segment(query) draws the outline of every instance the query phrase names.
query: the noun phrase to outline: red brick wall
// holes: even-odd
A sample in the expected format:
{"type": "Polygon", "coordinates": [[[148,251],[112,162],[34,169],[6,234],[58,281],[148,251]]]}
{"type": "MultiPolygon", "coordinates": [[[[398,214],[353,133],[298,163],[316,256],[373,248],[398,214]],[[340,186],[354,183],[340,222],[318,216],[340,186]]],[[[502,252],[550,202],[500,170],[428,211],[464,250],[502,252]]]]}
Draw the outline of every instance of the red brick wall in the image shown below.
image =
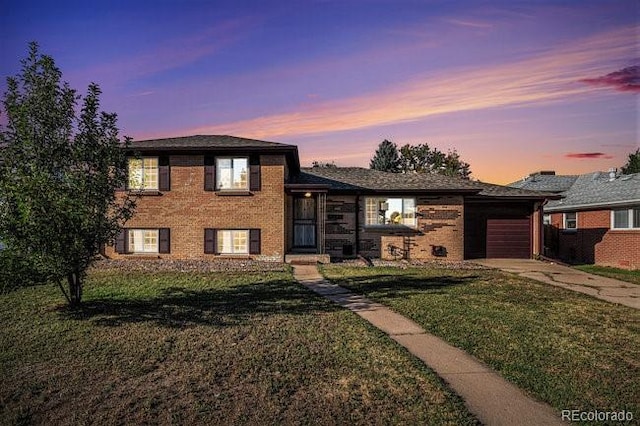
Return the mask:
{"type": "Polygon", "coordinates": [[[593,210],[577,212],[577,231],[571,231],[563,230],[563,213],[553,213],[551,218],[552,226],[558,230],[558,258],[571,263],[586,263],[630,269],[640,269],[640,230],[611,230],[611,210],[593,210]]]}
{"type": "Polygon", "coordinates": [[[417,219],[417,229],[386,227],[368,227],[365,222],[366,196],[360,196],[356,209],[356,196],[347,196],[327,195],[326,250],[332,257],[343,257],[342,249],[345,244],[356,245],[356,211],[358,215],[359,233],[359,254],[376,258],[390,259],[395,258],[390,248],[395,247],[400,250],[394,250],[401,258],[405,253],[409,259],[422,260],[434,259],[463,260],[463,247],[464,208],[462,196],[448,196],[416,197],[416,207],[420,215],[417,219]],[[446,247],[446,257],[437,257],[432,254],[432,245],[446,247]]]}
{"type": "MultiPolygon", "coordinates": [[[[285,247],[285,202],[284,185],[285,159],[283,155],[264,155],[260,156],[261,168],[261,190],[246,196],[220,196],[216,192],[204,191],[204,155],[171,155],[170,159],[171,173],[171,190],[156,196],[143,196],[139,198],[135,216],[125,226],[129,228],[170,228],[171,250],[170,254],[161,254],[156,257],[176,259],[203,258],[213,258],[217,256],[204,253],[204,228],[229,229],[241,229],[256,228],[261,229],[261,255],[252,257],[269,260],[283,260],[285,247]]],[[[125,258],[131,255],[122,255],[115,253],[114,247],[106,247],[106,255],[113,258],[125,258]]]]}

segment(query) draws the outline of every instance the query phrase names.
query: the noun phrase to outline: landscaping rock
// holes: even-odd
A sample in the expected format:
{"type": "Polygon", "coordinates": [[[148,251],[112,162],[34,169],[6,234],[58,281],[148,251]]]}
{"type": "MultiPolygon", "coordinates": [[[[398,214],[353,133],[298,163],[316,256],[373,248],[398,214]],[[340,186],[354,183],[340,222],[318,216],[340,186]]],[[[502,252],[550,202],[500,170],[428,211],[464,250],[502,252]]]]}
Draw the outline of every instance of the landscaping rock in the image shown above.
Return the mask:
{"type": "Polygon", "coordinates": [[[126,272],[153,272],[157,271],[170,272],[277,272],[288,271],[288,265],[278,262],[268,262],[244,259],[240,260],[229,259],[203,260],[178,260],[156,259],[129,259],[123,260],[101,259],[94,263],[93,268],[99,270],[116,270],[126,272]]]}

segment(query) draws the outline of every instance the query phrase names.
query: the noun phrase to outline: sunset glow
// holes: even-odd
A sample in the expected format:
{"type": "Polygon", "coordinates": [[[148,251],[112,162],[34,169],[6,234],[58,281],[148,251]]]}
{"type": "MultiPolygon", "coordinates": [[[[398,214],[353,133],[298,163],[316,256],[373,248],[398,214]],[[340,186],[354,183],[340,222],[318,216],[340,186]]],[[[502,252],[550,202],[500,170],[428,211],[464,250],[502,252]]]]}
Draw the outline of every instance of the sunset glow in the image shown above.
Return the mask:
{"type": "Polygon", "coordinates": [[[36,6],[10,1],[0,23],[4,45],[0,70],[3,78],[16,73],[29,40],[39,41],[42,51],[53,56],[70,84],[81,91],[92,80],[103,87],[103,109],[118,112],[122,133],[138,139],[199,134],[227,134],[298,144],[303,165],[315,160],[334,161],[339,165],[366,166],[377,144],[385,138],[401,144],[426,142],[444,151],[455,148],[470,165],[475,179],[505,184],[536,170],[555,170],[562,174],[582,173],[622,166],[628,153],[640,146],[638,100],[640,83],[638,3],[634,1],[542,2],[402,2],[374,0],[335,2],[165,2],[151,9],[143,3],[116,3],[94,7],[57,3],[55,7],[41,4],[36,24],[28,20],[36,6]]]}

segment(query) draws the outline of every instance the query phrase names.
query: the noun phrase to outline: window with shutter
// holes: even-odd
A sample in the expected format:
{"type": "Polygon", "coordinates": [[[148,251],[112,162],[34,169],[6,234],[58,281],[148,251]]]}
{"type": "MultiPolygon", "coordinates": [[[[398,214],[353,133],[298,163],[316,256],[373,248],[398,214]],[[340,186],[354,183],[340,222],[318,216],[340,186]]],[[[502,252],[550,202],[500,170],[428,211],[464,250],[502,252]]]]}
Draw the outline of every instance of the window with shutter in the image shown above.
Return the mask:
{"type": "Polygon", "coordinates": [[[204,186],[205,191],[215,191],[215,177],[216,173],[215,168],[215,159],[210,156],[205,156],[204,174],[205,172],[204,181],[205,181],[204,186]]]}
{"type": "Polygon", "coordinates": [[[168,228],[160,228],[158,231],[159,238],[158,247],[158,252],[161,253],[170,253],[170,229],[168,228]]]}
{"type": "Polygon", "coordinates": [[[250,242],[249,247],[249,253],[252,254],[260,254],[261,250],[261,230],[259,229],[251,229],[249,233],[250,234],[249,238],[250,242]]]}
{"type": "Polygon", "coordinates": [[[260,155],[255,155],[250,157],[250,180],[249,187],[250,191],[261,191],[261,176],[260,155]]]}
{"type": "Polygon", "coordinates": [[[160,191],[170,191],[171,182],[170,175],[170,167],[169,156],[160,156],[159,159],[159,164],[158,168],[159,170],[158,187],[160,191]]]}

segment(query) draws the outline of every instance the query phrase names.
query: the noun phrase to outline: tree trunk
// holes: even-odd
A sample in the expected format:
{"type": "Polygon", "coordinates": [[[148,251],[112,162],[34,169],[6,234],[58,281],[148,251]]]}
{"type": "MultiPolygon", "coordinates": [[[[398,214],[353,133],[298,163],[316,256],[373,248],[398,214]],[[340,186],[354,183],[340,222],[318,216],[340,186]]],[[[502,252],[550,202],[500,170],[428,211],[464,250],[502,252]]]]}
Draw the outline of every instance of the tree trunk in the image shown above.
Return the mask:
{"type": "Polygon", "coordinates": [[[67,278],[69,286],[69,297],[71,306],[78,306],[81,304],[82,294],[82,286],[81,275],[77,272],[70,273],[67,278]]]}

